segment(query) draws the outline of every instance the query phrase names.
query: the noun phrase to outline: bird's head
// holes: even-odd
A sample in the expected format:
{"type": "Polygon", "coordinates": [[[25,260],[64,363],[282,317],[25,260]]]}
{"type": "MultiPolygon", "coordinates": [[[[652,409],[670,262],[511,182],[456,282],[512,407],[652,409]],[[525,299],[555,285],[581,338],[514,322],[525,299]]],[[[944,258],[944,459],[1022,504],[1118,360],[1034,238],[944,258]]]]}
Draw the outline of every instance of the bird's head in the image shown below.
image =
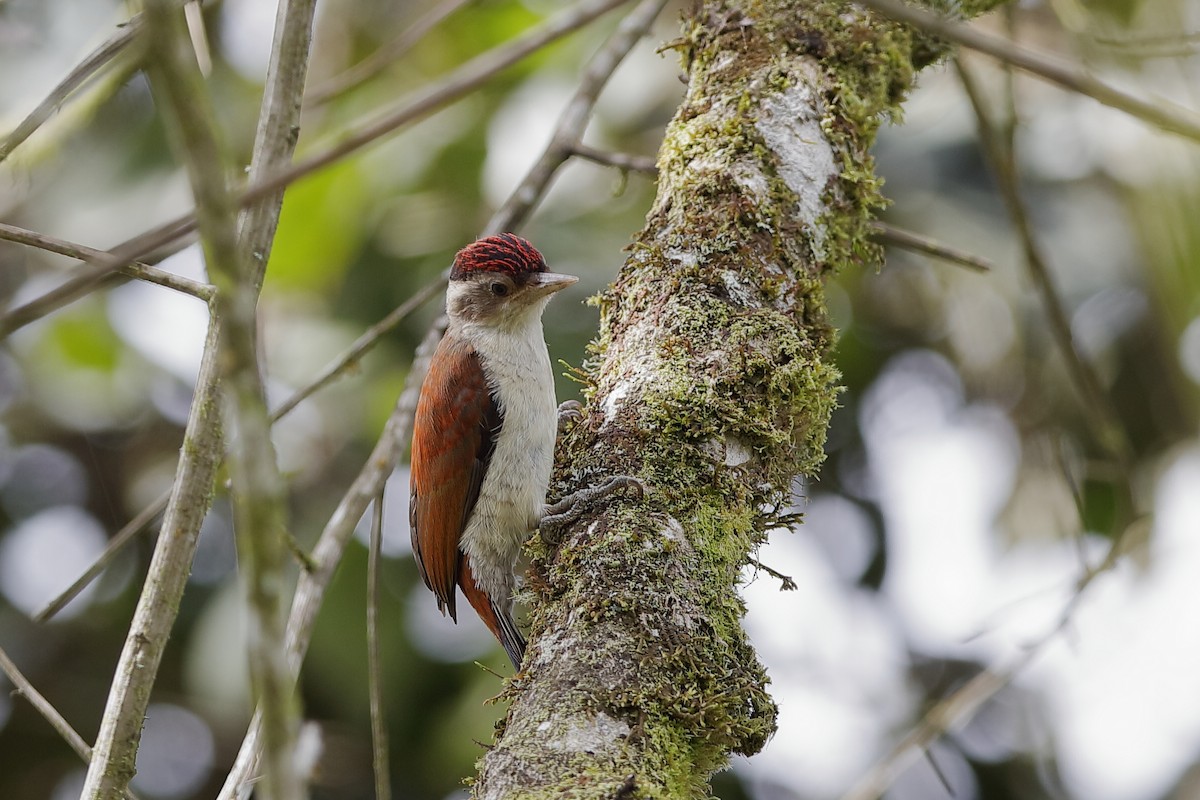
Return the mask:
{"type": "Polygon", "coordinates": [[[447,298],[447,311],[451,320],[501,328],[518,327],[538,319],[551,295],[579,281],[575,276],[550,272],[541,253],[526,240],[509,233],[501,233],[477,241],[457,252],[451,272],[447,298]]]}

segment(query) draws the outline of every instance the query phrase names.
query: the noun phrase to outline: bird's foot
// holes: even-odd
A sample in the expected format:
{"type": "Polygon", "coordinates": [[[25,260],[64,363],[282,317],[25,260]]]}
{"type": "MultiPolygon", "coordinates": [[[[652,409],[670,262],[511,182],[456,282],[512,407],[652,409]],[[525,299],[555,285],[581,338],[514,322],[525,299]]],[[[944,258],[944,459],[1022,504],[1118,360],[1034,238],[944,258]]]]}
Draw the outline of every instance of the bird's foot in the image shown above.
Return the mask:
{"type": "Polygon", "coordinates": [[[583,488],[545,507],[539,526],[539,533],[543,541],[549,545],[557,544],[561,539],[561,530],[581,517],[588,505],[622,489],[633,489],[639,499],[645,495],[645,484],[638,478],[623,475],[613,477],[600,485],[583,488]]]}
{"type": "Polygon", "coordinates": [[[557,413],[557,427],[560,434],[566,431],[571,424],[577,424],[583,419],[582,404],[576,400],[568,400],[559,405],[557,413]]]}

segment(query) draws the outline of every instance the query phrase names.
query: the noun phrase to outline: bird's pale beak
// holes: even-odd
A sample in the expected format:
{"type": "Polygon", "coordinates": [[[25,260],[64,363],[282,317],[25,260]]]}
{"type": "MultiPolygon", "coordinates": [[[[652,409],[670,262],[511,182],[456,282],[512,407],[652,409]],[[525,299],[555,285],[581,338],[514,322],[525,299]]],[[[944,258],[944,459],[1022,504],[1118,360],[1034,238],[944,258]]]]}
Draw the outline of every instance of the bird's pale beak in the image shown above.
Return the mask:
{"type": "Polygon", "coordinates": [[[557,292],[578,282],[579,278],[571,275],[551,272],[540,272],[531,274],[527,285],[535,296],[546,296],[557,292]]]}

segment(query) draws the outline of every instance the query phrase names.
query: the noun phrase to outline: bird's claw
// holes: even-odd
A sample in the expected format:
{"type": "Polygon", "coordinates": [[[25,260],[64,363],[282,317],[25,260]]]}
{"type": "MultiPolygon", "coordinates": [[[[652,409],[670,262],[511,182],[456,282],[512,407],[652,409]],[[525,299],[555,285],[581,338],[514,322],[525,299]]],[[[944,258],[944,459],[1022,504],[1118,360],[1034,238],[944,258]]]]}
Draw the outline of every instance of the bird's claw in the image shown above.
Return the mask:
{"type": "Polygon", "coordinates": [[[622,475],[612,477],[602,484],[583,488],[545,507],[539,526],[539,533],[544,543],[555,546],[561,539],[561,528],[580,519],[587,505],[622,489],[634,489],[639,500],[645,496],[646,488],[644,483],[636,477],[622,475]]]}
{"type": "Polygon", "coordinates": [[[557,411],[557,425],[559,433],[564,432],[571,423],[578,424],[583,418],[582,404],[576,400],[568,400],[560,404],[557,411]]]}

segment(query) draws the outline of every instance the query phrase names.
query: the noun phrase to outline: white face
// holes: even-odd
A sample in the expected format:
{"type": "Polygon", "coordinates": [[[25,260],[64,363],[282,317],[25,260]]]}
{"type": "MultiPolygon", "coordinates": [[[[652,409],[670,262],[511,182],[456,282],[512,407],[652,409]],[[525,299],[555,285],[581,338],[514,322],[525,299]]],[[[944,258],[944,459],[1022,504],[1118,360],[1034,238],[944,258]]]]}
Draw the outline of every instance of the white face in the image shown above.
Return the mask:
{"type": "Polygon", "coordinates": [[[509,329],[522,327],[539,319],[550,297],[556,292],[578,281],[575,277],[550,272],[528,273],[516,276],[495,272],[479,272],[450,282],[447,294],[447,311],[452,321],[509,329]]]}

